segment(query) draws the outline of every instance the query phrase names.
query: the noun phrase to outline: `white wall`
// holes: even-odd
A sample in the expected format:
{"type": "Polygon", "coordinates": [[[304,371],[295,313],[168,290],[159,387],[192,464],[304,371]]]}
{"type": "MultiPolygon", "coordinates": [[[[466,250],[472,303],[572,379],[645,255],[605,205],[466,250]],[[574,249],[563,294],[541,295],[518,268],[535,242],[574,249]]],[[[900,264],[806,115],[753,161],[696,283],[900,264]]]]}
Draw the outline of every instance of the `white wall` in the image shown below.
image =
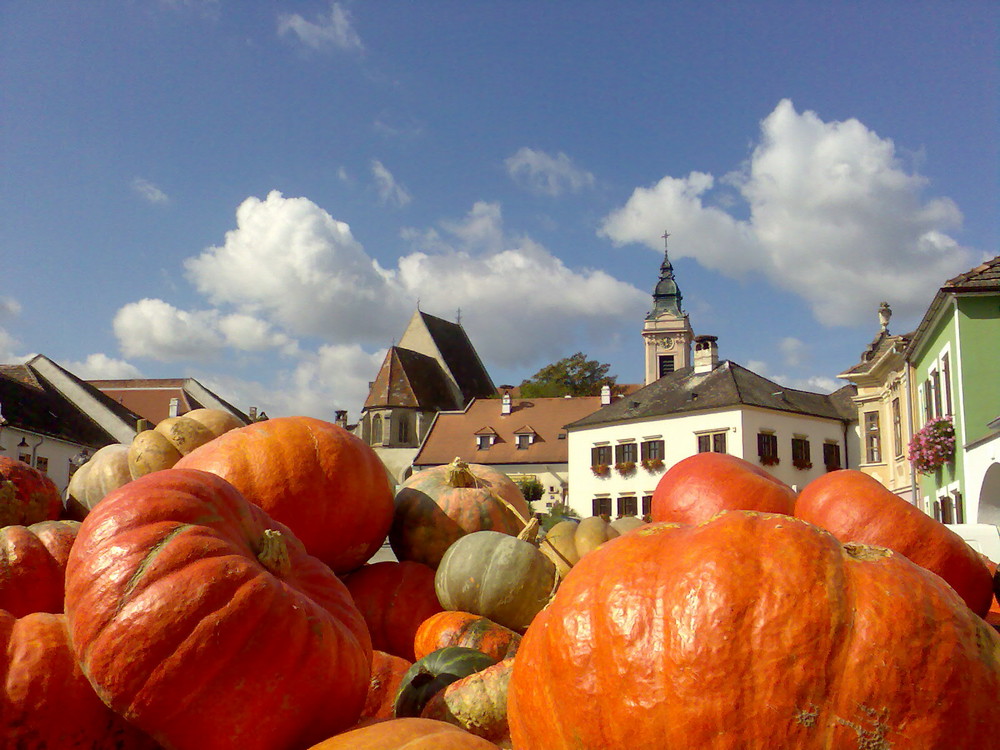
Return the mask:
{"type": "Polygon", "coordinates": [[[46,475],[55,483],[61,494],[64,494],[69,481],[70,459],[80,452],[82,446],[57,439],[19,430],[14,428],[4,427],[0,434],[0,444],[4,449],[0,454],[18,460],[23,453],[25,462],[31,464],[33,455],[37,465],[39,458],[47,459],[46,475]],[[23,438],[29,446],[19,448],[18,444],[23,438]]]}
{"type": "Polygon", "coordinates": [[[964,482],[963,497],[965,505],[967,521],[974,524],[984,522],[995,523],[999,520],[995,510],[984,508],[984,512],[980,514],[979,507],[980,493],[983,487],[987,472],[991,467],[1000,463],[1000,433],[989,440],[981,443],[974,448],[965,452],[963,457],[964,467],[964,482]]]}

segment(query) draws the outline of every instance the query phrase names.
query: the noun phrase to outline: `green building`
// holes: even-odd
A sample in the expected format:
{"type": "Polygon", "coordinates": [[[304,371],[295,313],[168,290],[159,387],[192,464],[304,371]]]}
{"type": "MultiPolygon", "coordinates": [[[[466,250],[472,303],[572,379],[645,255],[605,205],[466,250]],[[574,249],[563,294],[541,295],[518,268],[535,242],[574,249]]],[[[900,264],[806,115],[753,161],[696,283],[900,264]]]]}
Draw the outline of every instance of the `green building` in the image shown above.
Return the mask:
{"type": "Polygon", "coordinates": [[[946,282],[938,291],[909,342],[905,356],[910,365],[913,416],[918,440],[922,424],[926,435],[928,421],[950,420],[954,430],[954,452],[947,460],[913,461],[919,486],[917,504],[947,524],[1000,524],[1000,255],[946,282]]]}

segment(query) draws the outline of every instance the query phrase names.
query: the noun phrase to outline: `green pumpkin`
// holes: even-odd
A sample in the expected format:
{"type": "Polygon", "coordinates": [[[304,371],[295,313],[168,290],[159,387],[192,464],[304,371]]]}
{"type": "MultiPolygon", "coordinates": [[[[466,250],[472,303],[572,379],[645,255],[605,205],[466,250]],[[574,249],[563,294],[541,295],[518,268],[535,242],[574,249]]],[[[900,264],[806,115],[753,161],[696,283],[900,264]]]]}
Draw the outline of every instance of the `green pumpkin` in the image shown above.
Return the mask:
{"type": "Polygon", "coordinates": [[[537,613],[546,605],[555,589],[558,577],[555,565],[531,542],[494,531],[479,531],[462,537],[448,548],[435,575],[435,588],[439,601],[445,610],[468,612],[486,617],[512,630],[523,633],[537,613]]]}
{"type": "Polygon", "coordinates": [[[394,703],[394,714],[397,718],[410,717],[419,717],[426,703],[438,692],[454,682],[498,663],[496,659],[476,649],[452,646],[439,649],[416,661],[403,676],[394,703]]]}

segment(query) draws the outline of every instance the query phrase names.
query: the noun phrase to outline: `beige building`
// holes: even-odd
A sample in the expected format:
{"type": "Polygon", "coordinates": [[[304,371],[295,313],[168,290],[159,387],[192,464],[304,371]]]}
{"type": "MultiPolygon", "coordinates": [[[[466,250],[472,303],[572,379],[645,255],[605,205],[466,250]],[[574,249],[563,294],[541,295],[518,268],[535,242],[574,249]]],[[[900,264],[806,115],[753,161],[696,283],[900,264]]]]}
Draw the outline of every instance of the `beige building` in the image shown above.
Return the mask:
{"type": "Polygon", "coordinates": [[[892,335],[887,331],[892,309],[884,301],[879,309],[880,330],[861,357],[859,363],[837,376],[854,384],[858,390],[854,399],[858,412],[858,424],[860,432],[860,470],[876,478],[886,487],[912,504],[915,500],[915,478],[907,455],[909,442],[913,432],[909,393],[909,368],[904,356],[912,334],[892,335]]]}

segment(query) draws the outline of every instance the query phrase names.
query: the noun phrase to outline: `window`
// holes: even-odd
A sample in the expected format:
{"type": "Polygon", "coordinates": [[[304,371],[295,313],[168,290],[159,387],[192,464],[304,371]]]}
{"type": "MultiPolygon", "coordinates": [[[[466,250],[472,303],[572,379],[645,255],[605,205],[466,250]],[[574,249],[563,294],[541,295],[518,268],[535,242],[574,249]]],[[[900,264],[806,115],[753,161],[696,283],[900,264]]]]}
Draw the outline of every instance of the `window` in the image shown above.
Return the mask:
{"type": "Polygon", "coordinates": [[[900,401],[898,397],[893,399],[891,406],[893,424],[894,454],[897,459],[903,456],[903,445],[900,401]]]}
{"type": "Polygon", "coordinates": [[[866,453],[866,463],[877,463],[881,462],[881,441],[880,436],[879,413],[876,411],[864,413],[864,434],[866,453]]]}
{"type": "Polygon", "coordinates": [[[637,451],[637,444],[634,442],[622,443],[615,446],[615,458],[616,464],[629,463],[635,464],[638,460],[637,451]]]}
{"type": "Polygon", "coordinates": [[[405,443],[409,441],[409,420],[405,414],[399,415],[399,420],[397,424],[397,441],[401,443],[405,443]]]}
{"type": "Polygon", "coordinates": [[[830,443],[828,442],[823,444],[823,453],[824,465],[827,471],[833,471],[841,468],[840,445],[836,443],[830,443]]]}
{"type": "Polygon", "coordinates": [[[492,444],[492,436],[488,434],[477,435],[477,446],[478,450],[486,450],[490,448],[492,444]]]}
{"type": "Polygon", "coordinates": [[[532,440],[531,441],[532,435],[527,433],[524,433],[516,435],[517,441],[516,445],[518,450],[523,450],[528,448],[531,444],[532,440]]]}
{"type": "Polygon", "coordinates": [[[664,457],[664,441],[661,439],[644,440],[641,445],[641,459],[644,461],[658,460],[662,461],[664,457]]]}
{"type": "Polygon", "coordinates": [[[592,466],[609,466],[612,462],[612,450],[610,445],[604,445],[600,446],[596,446],[592,448],[592,466]]]}
{"type": "Polygon", "coordinates": [[[698,453],[708,452],[726,453],[726,431],[707,433],[697,435],[698,447],[698,453]]]}
{"type": "Polygon", "coordinates": [[[382,415],[377,414],[373,417],[372,424],[372,444],[381,444],[383,440],[383,424],[382,415]]]}
{"type": "Polygon", "coordinates": [[[659,358],[659,376],[661,377],[675,371],[675,359],[673,355],[661,355],[659,358]]]}
{"type": "Polygon", "coordinates": [[[927,380],[922,387],[923,391],[924,420],[925,422],[933,417],[933,398],[930,380],[927,380]]]}
{"type": "Polygon", "coordinates": [[[948,352],[942,356],[941,373],[943,393],[944,414],[950,416],[953,414],[952,405],[952,399],[950,379],[950,358],[948,352]]]}
{"type": "Polygon", "coordinates": [[[642,512],[643,516],[649,516],[651,513],[652,494],[648,494],[642,496],[642,512]]]}
{"type": "Polygon", "coordinates": [[[20,452],[18,455],[18,460],[29,465],[30,465],[31,461],[31,457],[29,453],[20,452]]]}
{"type": "Polygon", "coordinates": [[[775,465],[779,463],[778,452],[778,443],[776,435],[770,432],[760,432],[757,436],[757,444],[758,456],[762,465],[767,466],[775,465]]]}
{"type": "Polygon", "coordinates": [[[43,473],[47,473],[48,463],[48,457],[37,456],[35,462],[35,467],[39,472],[43,473]]]}
{"type": "Polygon", "coordinates": [[[792,452],[792,462],[795,467],[803,470],[812,468],[810,452],[810,443],[806,437],[798,436],[792,438],[791,444],[792,452]]]}
{"type": "Polygon", "coordinates": [[[621,496],[618,499],[618,516],[637,516],[637,498],[633,495],[621,496]]]}
{"type": "Polygon", "coordinates": [[[593,516],[610,516],[612,509],[612,502],[610,497],[595,497],[593,500],[593,516]]]}
{"type": "Polygon", "coordinates": [[[940,374],[936,369],[930,373],[931,390],[933,395],[933,416],[942,416],[942,406],[941,389],[940,374]]]}

